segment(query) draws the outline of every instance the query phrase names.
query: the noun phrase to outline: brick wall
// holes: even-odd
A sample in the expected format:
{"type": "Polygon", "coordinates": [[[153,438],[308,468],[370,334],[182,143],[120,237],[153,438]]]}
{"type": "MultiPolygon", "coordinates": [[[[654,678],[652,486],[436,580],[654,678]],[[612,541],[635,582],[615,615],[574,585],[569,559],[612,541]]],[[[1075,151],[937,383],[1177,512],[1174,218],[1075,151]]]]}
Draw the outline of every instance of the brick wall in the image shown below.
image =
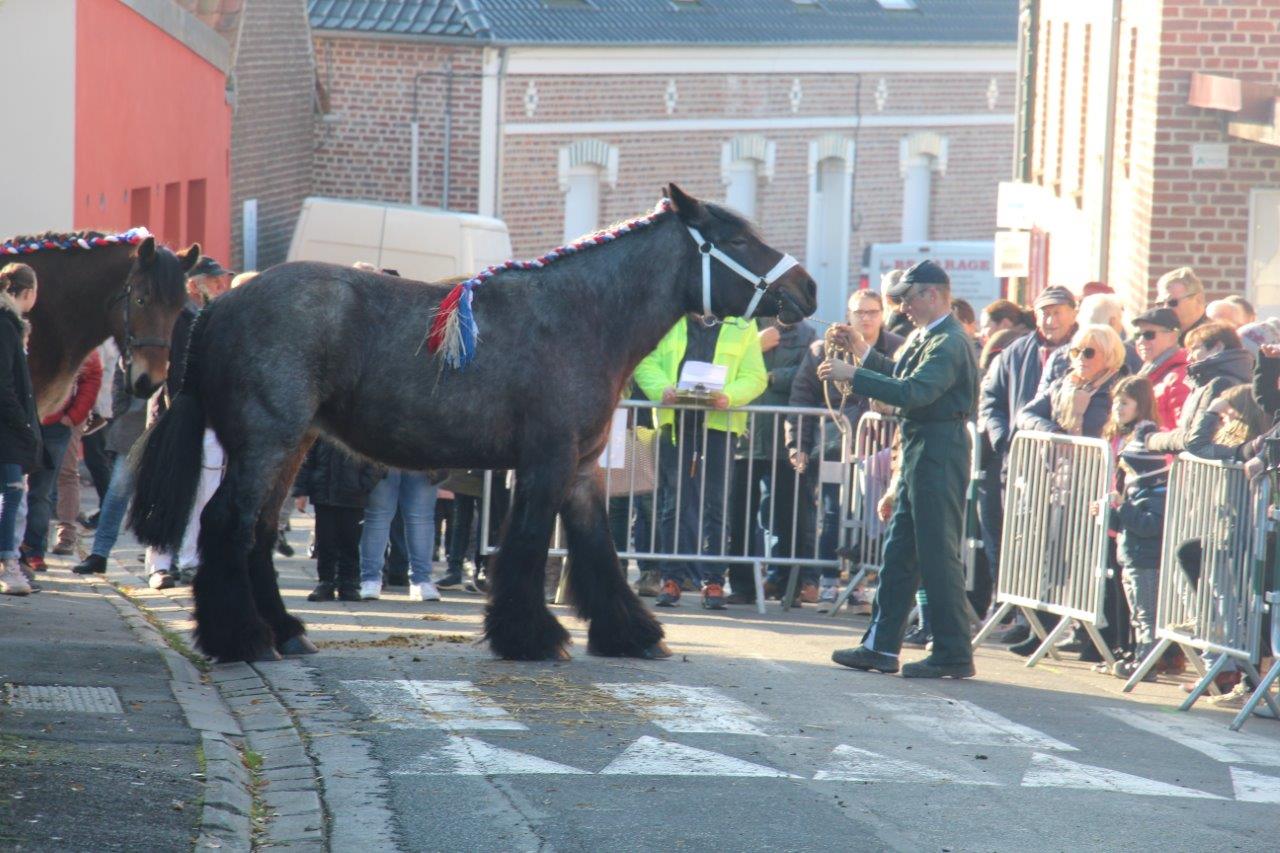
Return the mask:
{"type": "MultiPolygon", "coordinates": [[[[857,102],[869,123],[879,115],[1011,114],[1015,82],[1012,74],[863,74],[860,96],[855,75],[672,75],[654,74],[591,79],[554,76],[511,76],[504,82],[503,126],[581,122],[813,117],[820,116],[853,117],[857,102]],[[675,81],[675,109],[668,112],[668,86],[675,81]],[[798,80],[801,97],[793,110],[792,94],[798,80]],[[987,99],[993,76],[996,80],[993,104],[987,99]]],[[[763,128],[757,129],[546,134],[509,133],[504,137],[499,213],[511,230],[514,249],[519,256],[531,255],[561,241],[564,211],[557,170],[559,150],[578,139],[594,138],[619,147],[619,169],[616,187],[601,187],[601,225],[648,210],[663,184],[674,180],[689,192],[714,201],[725,197],[720,168],[721,146],[739,134],[760,134],[777,146],[774,181],[758,184],[757,219],[771,244],[804,258],[808,223],[809,141],[830,133],[854,138],[852,127],[763,128]]],[[[933,129],[949,140],[948,171],[932,176],[931,239],[990,239],[995,229],[995,187],[1011,170],[1013,124],[972,126],[863,127],[857,134],[858,159],[854,190],[854,230],[850,237],[850,278],[857,279],[863,247],[872,242],[896,242],[900,239],[903,183],[899,167],[899,141],[906,134],[933,129]]]]}
{"type": "Polygon", "coordinates": [[[238,270],[243,264],[242,208],[245,199],[258,199],[258,230],[257,263],[260,269],[284,261],[303,198],[311,191],[312,153],[314,142],[314,78],[306,0],[252,0],[245,4],[233,72],[235,98],[230,165],[232,257],[225,261],[238,270]]]}
{"type": "Polygon", "coordinates": [[[1161,43],[1157,125],[1153,163],[1153,191],[1149,277],[1152,283],[1162,272],[1185,264],[1195,268],[1212,296],[1245,292],[1249,193],[1253,187],[1280,187],[1280,148],[1231,138],[1224,131],[1222,114],[1186,105],[1192,71],[1215,73],[1280,87],[1280,12],[1274,0],[1165,0],[1161,43]],[[1198,143],[1229,143],[1229,169],[1219,171],[1192,169],[1192,146],[1198,143]]]}
{"type": "Polygon", "coordinates": [[[410,202],[410,163],[414,78],[418,72],[433,72],[419,79],[418,108],[420,124],[419,203],[438,207],[443,200],[445,83],[442,73],[447,62],[453,66],[451,152],[449,208],[471,212],[477,211],[479,163],[481,48],[315,34],[316,61],[320,83],[328,99],[328,114],[318,123],[315,158],[315,194],[401,203],[410,202]]]}

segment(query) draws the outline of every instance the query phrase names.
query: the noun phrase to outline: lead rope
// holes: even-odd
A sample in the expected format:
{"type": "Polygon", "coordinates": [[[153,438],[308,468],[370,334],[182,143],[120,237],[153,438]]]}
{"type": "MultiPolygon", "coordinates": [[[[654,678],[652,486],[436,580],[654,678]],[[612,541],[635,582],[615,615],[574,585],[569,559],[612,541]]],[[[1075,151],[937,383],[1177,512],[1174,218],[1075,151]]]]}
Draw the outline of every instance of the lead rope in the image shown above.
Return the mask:
{"type": "MultiPolygon", "coordinates": [[[[823,382],[823,391],[824,401],[829,414],[844,438],[848,436],[851,426],[843,412],[849,398],[852,394],[851,382],[829,380],[823,382]],[[833,386],[840,394],[840,401],[838,407],[832,405],[831,390],[833,386]]],[[[833,323],[824,334],[824,357],[828,360],[838,360],[856,367],[861,362],[852,352],[839,345],[834,338],[835,326],[833,323]]]]}

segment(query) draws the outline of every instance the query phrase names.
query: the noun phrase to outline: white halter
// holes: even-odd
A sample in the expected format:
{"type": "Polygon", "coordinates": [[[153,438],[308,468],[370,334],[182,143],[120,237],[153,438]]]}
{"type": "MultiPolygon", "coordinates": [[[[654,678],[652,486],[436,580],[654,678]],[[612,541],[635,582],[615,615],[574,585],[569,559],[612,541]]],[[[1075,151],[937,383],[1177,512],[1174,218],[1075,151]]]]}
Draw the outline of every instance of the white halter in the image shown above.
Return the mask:
{"type": "Polygon", "coordinates": [[[696,228],[686,225],[687,229],[695,241],[701,254],[703,320],[710,325],[720,321],[711,310],[711,260],[714,258],[745,280],[755,283],[755,292],[742,318],[750,321],[763,296],[780,277],[798,264],[797,260],[786,253],[765,275],[759,276],[743,266],[705,239],[696,228]]]}

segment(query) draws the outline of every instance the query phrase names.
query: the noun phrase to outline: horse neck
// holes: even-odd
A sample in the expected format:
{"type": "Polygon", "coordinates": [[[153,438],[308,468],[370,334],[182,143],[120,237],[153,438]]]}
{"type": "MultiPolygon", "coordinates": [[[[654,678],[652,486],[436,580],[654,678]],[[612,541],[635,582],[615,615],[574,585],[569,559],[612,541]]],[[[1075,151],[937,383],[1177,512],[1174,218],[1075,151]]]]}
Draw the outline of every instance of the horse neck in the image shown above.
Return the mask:
{"type": "MultiPolygon", "coordinates": [[[[608,366],[625,380],[642,358],[649,354],[682,316],[690,310],[691,275],[696,276],[697,254],[688,232],[672,214],[651,226],[562,262],[565,266],[563,271],[576,289],[586,286],[596,310],[581,315],[593,325],[592,333],[617,344],[608,353],[617,360],[608,366]]],[[[546,269],[554,275],[556,264],[546,269]]],[[[581,300],[581,296],[569,295],[572,299],[581,300]]]]}
{"type": "Polygon", "coordinates": [[[40,387],[68,383],[85,358],[111,335],[109,320],[113,297],[122,291],[132,262],[131,247],[122,245],[97,248],[86,252],[61,252],[40,258],[36,265],[40,288],[37,302],[30,314],[32,328],[30,360],[32,376],[38,394],[44,398],[40,387]]]}

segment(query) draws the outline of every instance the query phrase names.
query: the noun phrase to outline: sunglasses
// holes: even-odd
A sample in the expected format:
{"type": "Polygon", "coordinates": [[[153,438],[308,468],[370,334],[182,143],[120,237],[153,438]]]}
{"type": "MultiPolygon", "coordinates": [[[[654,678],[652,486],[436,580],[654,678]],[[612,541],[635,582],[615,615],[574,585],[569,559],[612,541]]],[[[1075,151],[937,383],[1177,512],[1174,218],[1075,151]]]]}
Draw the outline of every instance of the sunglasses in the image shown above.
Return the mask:
{"type": "Polygon", "coordinates": [[[876,308],[878,309],[856,310],[852,312],[855,317],[864,318],[869,318],[882,314],[882,309],[876,308]]]}
{"type": "Polygon", "coordinates": [[[1176,309],[1181,301],[1189,299],[1197,295],[1199,295],[1200,291],[1193,293],[1189,293],[1180,298],[1169,298],[1162,303],[1164,307],[1171,309],[1176,309]]]}
{"type": "Polygon", "coordinates": [[[1150,341],[1154,340],[1158,333],[1156,330],[1144,330],[1139,332],[1138,333],[1138,337],[1146,341],[1150,341]]]}
{"type": "Polygon", "coordinates": [[[1075,358],[1082,357],[1085,359],[1093,359],[1097,353],[1096,349],[1092,347],[1086,347],[1084,348],[1070,348],[1069,353],[1070,357],[1075,358]]]}

